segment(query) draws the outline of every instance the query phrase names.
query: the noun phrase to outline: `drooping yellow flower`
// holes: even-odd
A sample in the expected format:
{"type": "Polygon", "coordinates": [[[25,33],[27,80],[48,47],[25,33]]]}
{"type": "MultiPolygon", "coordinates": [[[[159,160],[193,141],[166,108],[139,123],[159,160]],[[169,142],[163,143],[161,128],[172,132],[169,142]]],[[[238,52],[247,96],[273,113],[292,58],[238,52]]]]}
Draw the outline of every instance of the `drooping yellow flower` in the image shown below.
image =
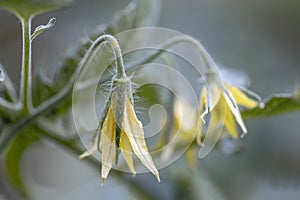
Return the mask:
{"type": "Polygon", "coordinates": [[[219,135],[214,132],[220,131],[229,133],[231,137],[237,139],[239,134],[236,125],[237,123],[242,130],[243,134],[247,134],[247,130],[238,107],[239,105],[249,109],[253,108],[257,106],[261,106],[260,102],[250,98],[243,92],[239,88],[226,84],[224,89],[213,82],[209,88],[213,94],[209,96],[206,87],[203,88],[200,101],[200,110],[195,109],[186,101],[181,100],[180,102],[175,100],[173,108],[174,118],[173,128],[171,132],[171,138],[165,150],[161,156],[164,161],[170,158],[175,153],[177,148],[187,148],[185,155],[189,165],[192,169],[195,168],[196,162],[196,152],[194,146],[191,146],[193,140],[197,137],[198,144],[203,145],[204,148],[199,156],[206,155],[206,148],[211,149],[219,138],[213,138],[219,135]],[[209,140],[207,144],[202,144],[202,137],[204,118],[204,116],[210,112],[210,126],[207,134],[211,134],[209,140]],[[222,128],[222,123],[224,123],[223,130],[218,128],[222,128]]]}
{"type": "Polygon", "coordinates": [[[162,154],[162,160],[165,161],[169,159],[176,150],[176,148],[185,148],[191,144],[195,138],[197,129],[196,128],[198,116],[197,115],[196,109],[193,109],[191,105],[189,105],[189,103],[183,99],[180,100],[182,101],[176,100],[175,101],[173,107],[173,121],[172,126],[170,132],[171,135],[169,143],[167,147],[162,154]]]}
{"type": "MultiPolygon", "coordinates": [[[[202,117],[209,112],[211,113],[211,117],[210,122],[212,128],[217,127],[219,122],[224,122],[224,127],[229,134],[232,138],[237,139],[239,135],[237,129],[236,124],[238,124],[243,132],[241,136],[247,135],[247,129],[242,118],[240,111],[238,106],[240,106],[250,109],[254,108],[258,106],[263,106],[262,103],[252,99],[247,96],[243,91],[236,87],[231,85],[225,84],[224,88],[216,84],[211,84],[210,87],[211,90],[214,94],[213,98],[218,98],[214,99],[214,103],[211,104],[209,108],[208,96],[209,97],[206,86],[203,88],[200,101],[200,112],[204,113],[202,117]]],[[[201,144],[201,130],[197,137],[198,144],[201,144]]],[[[199,120],[200,128],[201,129],[205,120],[201,119],[203,120],[199,120]]]]}
{"type": "Polygon", "coordinates": [[[142,123],[138,119],[134,111],[132,93],[131,82],[129,78],[125,76],[121,78],[113,78],[113,90],[109,98],[106,111],[104,111],[103,120],[100,120],[100,123],[94,143],[92,148],[80,156],[81,159],[94,153],[98,148],[102,154],[101,157],[102,167],[101,172],[102,182],[106,179],[112,167],[114,162],[117,162],[119,149],[121,151],[126,162],[131,172],[134,174],[136,173],[134,167],[132,155],[132,150],[145,167],[149,169],[156,177],[158,181],[160,181],[159,174],[155,166],[146,144],[144,134],[142,123]]]}

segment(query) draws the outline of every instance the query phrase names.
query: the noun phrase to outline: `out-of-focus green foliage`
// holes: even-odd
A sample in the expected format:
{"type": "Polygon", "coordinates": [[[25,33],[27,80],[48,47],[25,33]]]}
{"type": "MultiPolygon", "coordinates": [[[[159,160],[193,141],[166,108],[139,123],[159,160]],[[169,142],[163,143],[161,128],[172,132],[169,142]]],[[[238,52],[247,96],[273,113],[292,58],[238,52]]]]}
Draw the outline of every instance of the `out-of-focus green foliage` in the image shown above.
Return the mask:
{"type": "Polygon", "coordinates": [[[295,111],[300,109],[300,100],[299,96],[295,95],[275,95],[266,100],[265,104],[266,105],[262,108],[257,107],[251,110],[246,110],[242,112],[242,116],[246,118],[263,117],[271,116],[285,113],[295,111]]]}
{"type": "Polygon", "coordinates": [[[21,193],[21,194],[25,196],[28,194],[27,193],[24,186],[20,172],[20,165],[21,159],[25,150],[26,150],[28,146],[35,142],[39,141],[39,140],[36,134],[35,129],[27,129],[27,130],[23,132],[18,135],[17,136],[11,144],[6,155],[6,166],[8,175],[11,181],[18,189],[21,193]]]}
{"type": "Polygon", "coordinates": [[[67,6],[71,4],[72,0],[59,0],[61,1],[55,0],[0,0],[0,7],[4,7],[5,8],[16,15],[21,19],[28,19],[28,18],[37,14],[52,10],[54,10],[67,6]]]}

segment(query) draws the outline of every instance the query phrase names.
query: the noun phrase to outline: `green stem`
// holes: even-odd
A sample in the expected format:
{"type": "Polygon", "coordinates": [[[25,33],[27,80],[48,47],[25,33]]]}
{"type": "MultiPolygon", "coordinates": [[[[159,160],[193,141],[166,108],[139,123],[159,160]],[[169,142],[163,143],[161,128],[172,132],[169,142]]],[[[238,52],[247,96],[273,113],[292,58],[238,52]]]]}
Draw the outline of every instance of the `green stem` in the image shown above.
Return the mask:
{"type": "Polygon", "coordinates": [[[32,109],[32,78],[31,47],[31,17],[29,17],[29,18],[21,20],[22,26],[22,41],[23,45],[22,58],[21,81],[20,90],[20,99],[23,105],[23,107],[22,112],[26,114],[27,113],[32,109]]]}
{"type": "Polygon", "coordinates": [[[203,59],[207,68],[207,71],[211,73],[213,70],[213,73],[216,69],[216,65],[213,60],[203,46],[197,41],[193,38],[188,36],[179,36],[169,40],[164,44],[155,52],[138,61],[135,62],[128,65],[127,69],[134,68],[132,67],[138,66],[143,64],[148,63],[152,61],[162,54],[162,53],[167,52],[167,49],[180,43],[188,43],[194,46],[203,59]]]}
{"type": "MultiPolygon", "coordinates": [[[[176,37],[166,41],[163,45],[154,51],[154,52],[135,62],[129,63],[126,67],[127,71],[137,66],[143,65],[151,62],[163,54],[163,53],[168,52],[168,49],[178,44],[183,43],[188,43],[194,46],[202,57],[204,62],[207,67],[207,69],[206,73],[214,73],[216,70],[216,65],[210,56],[202,45],[197,41],[194,38],[186,36],[180,36],[176,37]]],[[[118,72],[121,75],[126,73],[124,69],[123,61],[123,57],[124,57],[129,54],[133,52],[132,51],[128,52],[125,52],[121,57],[121,50],[115,49],[116,53],[117,51],[116,59],[119,58],[119,60],[117,60],[117,66],[118,72]]],[[[96,78],[92,80],[89,80],[85,87],[88,87],[94,84],[99,81],[98,78],[96,78]]],[[[99,84],[109,81],[111,78],[111,76],[105,76],[101,81],[99,84]]],[[[114,63],[113,61],[108,67],[110,69],[114,63]]]]}
{"type": "Polygon", "coordinates": [[[4,99],[0,98],[0,115],[3,119],[4,118],[11,120],[15,119],[15,117],[19,115],[21,107],[22,106],[18,103],[15,103],[9,102],[4,99]]]}
{"type": "Polygon", "coordinates": [[[0,62],[0,68],[2,72],[3,74],[4,72],[5,78],[3,82],[4,89],[4,93],[6,98],[9,102],[17,103],[18,100],[17,93],[13,84],[8,74],[4,68],[1,64],[0,62]]]}
{"type": "Polygon", "coordinates": [[[112,36],[108,35],[104,35],[104,36],[111,46],[113,50],[116,64],[117,72],[117,78],[126,77],[125,69],[122,55],[120,47],[117,40],[112,36]]]}

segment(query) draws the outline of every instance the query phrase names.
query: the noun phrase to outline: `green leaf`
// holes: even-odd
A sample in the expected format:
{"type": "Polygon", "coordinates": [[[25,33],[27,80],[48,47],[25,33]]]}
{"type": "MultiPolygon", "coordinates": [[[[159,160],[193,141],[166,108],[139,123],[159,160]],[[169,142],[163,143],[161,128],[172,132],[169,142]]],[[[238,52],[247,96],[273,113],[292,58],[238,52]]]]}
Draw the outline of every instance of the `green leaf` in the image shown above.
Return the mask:
{"type": "Polygon", "coordinates": [[[38,141],[38,138],[36,134],[34,129],[30,129],[23,132],[17,135],[14,139],[14,140],[9,147],[6,156],[6,165],[7,173],[10,179],[10,180],[16,188],[20,191],[21,195],[26,196],[27,196],[27,193],[25,189],[24,184],[21,177],[20,170],[21,159],[23,154],[27,148],[27,147],[33,143],[38,141]]]}
{"type": "Polygon", "coordinates": [[[45,25],[41,25],[35,28],[35,29],[32,35],[31,36],[31,42],[34,39],[40,34],[44,31],[49,29],[53,27],[55,24],[56,20],[55,18],[51,18],[47,24],[45,25]]]}
{"type": "Polygon", "coordinates": [[[71,0],[0,0],[0,7],[3,7],[13,13],[21,19],[27,19],[37,14],[39,14],[46,11],[55,10],[69,5],[73,1],[71,0]]]}
{"type": "Polygon", "coordinates": [[[267,100],[266,100],[264,108],[261,108],[257,107],[251,110],[246,110],[242,112],[242,116],[245,118],[264,117],[282,114],[289,112],[295,111],[300,109],[300,97],[298,93],[294,94],[296,95],[274,95],[267,100]]]}

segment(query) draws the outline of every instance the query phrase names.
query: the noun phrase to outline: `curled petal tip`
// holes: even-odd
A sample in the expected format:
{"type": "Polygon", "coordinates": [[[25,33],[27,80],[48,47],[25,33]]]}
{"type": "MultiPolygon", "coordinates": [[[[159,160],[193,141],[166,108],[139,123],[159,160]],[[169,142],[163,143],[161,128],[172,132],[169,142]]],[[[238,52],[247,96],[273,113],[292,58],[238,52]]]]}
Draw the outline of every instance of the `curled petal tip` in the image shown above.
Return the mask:
{"type": "Polygon", "coordinates": [[[92,155],[97,149],[96,145],[95,147],[94,145],[93,147],[80,155],[79,156],[80,161],[81,160],[87,157],[92,155]]]}
{"type": "Polygon", "coordinates": [[[202,121],[204,125],[206,122],[203,115],[201,115],[200,118],[202,121]]]}
{"type": "Polygon", "coordinates": [[[200,116],[201,119],[204,124],[206,123],[205,119],[203,118],[210,112],[207,110],[203,112],[200,116]]]}
{"type": "Polygon", "coordinates": [[[265,105],[263,102],[259,102],[258,105],[259,108],[262,109],[266,106],[265,105]]]}
{"type": "Polygon", "coordinates": [[[202,142],[200,143],[198,143],[201,148],[204,148],[206,145],[202,142]]]}
{"type": "Polygon", "coordinates": [[[198,138],[197,140],[197,144],[201,147],[202,145],[202,141],[200,139],[200,142],[198,138]]]}
{"type": "Polygon", "coordinates": [[[247,135],[247,132],[245,132],[241,134],[241,138],[242,138],[246,137],[244,136],[247,135]]]}
{"type": "Polygon", "coordinates": [[[161,182],[158,172],[155,174],[155,175],[157,179],[158,182],[161,182]]]}
{"type": "Polygon", "coordinates": [[[89,156],[89,153],[87,152],[82,153],[84,154],[79,155],[79,159],[81,160],[89,156]]]}
{"type": "Polygon", "coordinates": [[[197,141],[196,139],[198,145],[201,147],[204,146],[203,141],[202,143],[201,137],[197,137],[197,141]]]}
{"type": "Polygon", "coordinates": [[[104,182],[106,179],[102,177],[101,180],[101,186],[105,185],[104,184],[104,182]]]}

